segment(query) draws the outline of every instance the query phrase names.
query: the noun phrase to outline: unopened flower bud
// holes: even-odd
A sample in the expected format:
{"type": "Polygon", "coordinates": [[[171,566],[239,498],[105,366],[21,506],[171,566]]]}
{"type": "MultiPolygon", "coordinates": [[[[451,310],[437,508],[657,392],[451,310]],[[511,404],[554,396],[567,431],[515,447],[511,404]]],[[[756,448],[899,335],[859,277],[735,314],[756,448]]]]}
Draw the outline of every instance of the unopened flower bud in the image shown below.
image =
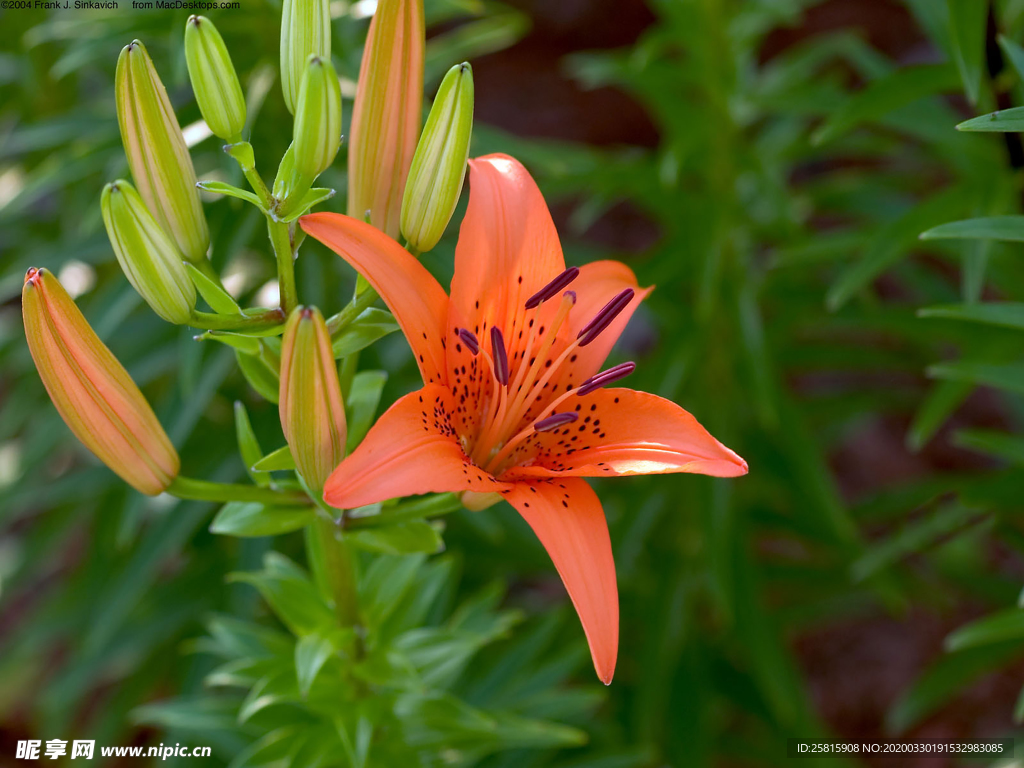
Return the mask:
{"type": "Polygon", "coordinates": [[[344,406],[329,333],[322,315],[316,308],[297,307],[287,321],[282,341],[280,375],[279,410],[282,427],[297,468],[312,492],[319,493],[328,477],[344,457],[347,434],[344,406]]]}
{"type": "Polygon", "coordinates": [[[217,136],[231,144],[240,141],[246,118],[246,107],[242,90],[228,51],[220,34],[211,21],[205,17],[193,15],[187,20],[185,36],[185,54],[189,75],[197,101],[204,119],[212,132],[217,136]]]}
{"type": "Polygon", "coordinates": [[[196,289],[185,268],[182,255],[175,244],[161,228],[147,209],[138,193],[127,181],[119,180],[105,186],[101,199],[101,210],[108,237],[123,271],[131,284],[159,316],[169,322],[183,325],[189,322],[196,301],[196,289]]]}
{"type": "Polygon", "coordinates": [[[97,336],[60,283],[46,270],[31,268],[27,273],[22,295],[24,324],[29,348],[41,378],[56,408],[70,429],[85,446],[124,480],[142,493],[155,496],[165,490],[179,473],[179,457],[148,403],[125,369],[97,336]]]}
{"type": "Polygon", "coordinates": [[[394,238],[399,232],[403,191],[419,134],[421,112],[424,59],[424,20],[422,0],[380,0],[370,26],[362,60],[352,119],[348,159],[349,182],[348,215],[363,221],[368,213],[371,224],[394,238]]]}
{"type": "Polygon", "coordinates": [[[414,155],[404,193],[401,212],[401,231],[411,247],[420,252],[430,251],[440,239],[457,205],[465,176],[473,123],[474,89],[472,70],[468,62],[452,67],[442,81],[414,155]]]}
{"type": "Polygon", "coordinates": [[[293,131],[294,163],[295,172],[311,181],[330,166],[337,154],[341,139],[342,121],[342,105],[339,79],[330,60],[310,55],[299,91],[293,131]]]}
{"type": "Polygon", "coordinates": [[[315,55],[329,61],[331,54],[331,30],[329,0],[283,0],[280,51],[280,64],[282,87],[285,103],[290,113],[295,114],[302,78],[310,55],[315,55]]]}
{"type": "Polygon", "coordinates": [[[134,181],[145,204],[158,222],[177,244],[182,253],[189,261],[197,262],[205,258],[210,239],[197,188],[195,171],[179,124],[151,60],[142,43],[135,40],[121,51],[116,70],[116,100],[121,136],[134,181]]]}

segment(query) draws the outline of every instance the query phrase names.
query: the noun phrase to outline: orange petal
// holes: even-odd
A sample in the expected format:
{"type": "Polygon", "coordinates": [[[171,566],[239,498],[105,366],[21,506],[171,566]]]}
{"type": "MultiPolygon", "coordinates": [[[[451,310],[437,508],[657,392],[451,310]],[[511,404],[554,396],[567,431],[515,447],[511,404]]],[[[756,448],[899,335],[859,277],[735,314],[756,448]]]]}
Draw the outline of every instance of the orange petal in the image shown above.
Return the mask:
{"type": "Polygon", "coordinates": [[[438,385],[430,385],[399,399],[376,423],[356,450],[339,465],[325,485],[324,500],[335,508],[352,508],[402,496],[432,492],[456,492],[470,490],[483,493],[500,492],[510,488],[472,464],[463,451],[449,423],[449,415],[457,411],[450,390],[438,385]]]}
{"type": "Polygon", "coordinates": [[[592,477],[624,475],[676,473],[696,473],[722,477],[731,477],[747,474],[746,462],[711,436],[692,415],[674,403],[649,393],[618,388],[597,390],[587,395],[568,399],[560,411],[575,410],[580,416],[576,422],[550,432],[536,433],[533,439],[538,453],[535,465],[510,469],[501,479],[506,480],[534,477],[550,477],[566,475],[592,477]]]}
{"type": "Polygon", "coordinates": [[[519,512],[535,532],[551,558],[572,600],[584,628],[598,677],[607,685],[611,682],[615,670],[618,642],[619,610],[615,568],[606,520],[598,497],[584,480],[566,479],[557,481],[518,482],[506,498],[519,512]]]}
{"type": "Polygon", "coordinates": [[[505,155],[490,155],[469,161],[470,195],[456,250],[455,271],[451,286],[452,302],[465,325],[479,334],[494,325],[501,329],[506,339],[516,338],[524,323],[526,300],[564,270],[565,266],[559,239],[546,204],[532,177],[518,161],[505,155]]]}
{"type": "Polygon", "coordinates": [[[424,383],[446,383],[445,357],[442,340],[447,318],[448,298],[441,286],[421,263],[395,241],[372,226],[341,214],[322,212],[301,217],[300,223],[304,231],[337,253],[366,278],[387,304],[401,327],[416,357],[424,383]]]}

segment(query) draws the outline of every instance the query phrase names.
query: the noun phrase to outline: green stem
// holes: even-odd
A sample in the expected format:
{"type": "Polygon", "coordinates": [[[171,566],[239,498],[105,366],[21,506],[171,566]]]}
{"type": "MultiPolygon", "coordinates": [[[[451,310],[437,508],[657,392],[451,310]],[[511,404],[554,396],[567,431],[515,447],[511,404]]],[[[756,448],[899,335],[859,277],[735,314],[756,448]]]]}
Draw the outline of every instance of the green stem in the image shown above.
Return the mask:
{"type": "Polygon", "coordinates": [[[454,493],[443,493],[409,502],[401,503],[390,509],[379,514],[365,517],[345,517],[345,527],[351,529],[385,526],[412,520],[436,517],[452,513],[460,509],[463,505],[458,495],[454,493]]]}
{"type": "Polygon", "coordinates": [[[317,544],[321,550],[326,577],[335,605],[335,611],[341,626],[356,626],[360,624],[356,572],[354,556],[349,545],[339,534],[338,526],[334,520],[322,515],[314,522],[317,544]]]}
{"type": "Polygon", "coordinates": [[[167,489],[167,493],[182,499],[223,502],[236,501],[248,501],[291,506],[306,505],[312,503],[307,495],[300,491],[280,491],[264,487],[239,484],[228,484],[178,476],[167,489]]]}
{"type": "Polygon", "coordinates": [[[281,307],[287,316],[298,304],[294,264],[294,252],[289,231],[289,224],[275,221],[268,217],[268,227],[271,241],[275,252],[281,301],[281,307]]]}
{"type": "Polygon", "coordinates": [[[351,323],[356,320],[363,311],[371,306],[380,297],[372,287],[367,287],[361,292],[355,295],[351,301],[338,313],[330,317],[326,322],[329,333],[333,336],[343,330],[351,323]]]}
{"type": "Polygon", "coordinates": [[[188,325],[192,327],[207,330],[236,331],[253,330],[268,328],[284,323],[287,317],[280,308],[255,310],[238,315],[222,315],[194,310],[188,325]]]}

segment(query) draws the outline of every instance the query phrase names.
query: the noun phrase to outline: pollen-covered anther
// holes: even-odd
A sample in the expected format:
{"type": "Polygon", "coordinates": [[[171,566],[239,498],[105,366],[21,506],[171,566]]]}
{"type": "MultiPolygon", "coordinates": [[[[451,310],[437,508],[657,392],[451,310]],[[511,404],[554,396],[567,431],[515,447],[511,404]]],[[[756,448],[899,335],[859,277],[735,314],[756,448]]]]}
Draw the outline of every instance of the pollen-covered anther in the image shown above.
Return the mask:
{"type": "Polygon", "coordinates": [[[534,423],[534,430],[537,432],[545,432],[554,430],[560,427],[577,421],[578,417],[578,413],[571,411],[569,412],[555,413],[534,423]]]}
{"type": "Polygon", "coordinates": [[[495,377],[501,385],[507,386],[509,382],[509,367],[506,348],[503,336],[500,330],[495,327],[491,327],[491,333],[492,355],[493,359],[494,373],[495,377]]]}
{"type": "Polygon", "coordinates": [[[626,362],[601,372],[589,378],[580,385],[575,394],[582,396],[594,391],[609,384],[622,379],[629,375],[635,370],[636,366],[635,362],[626,362]]]}
{"type": "Polygon", "coordinates": [[[579,346],[586,346],[594,341],[628,305],[636,293],[632,288],[626,288],[610,300],[578,334],[579,346]]]}
{"type": "Polygon", "coordinates": [[[526,301],[525,308],[529,310],[535,308],[545,301],[555,296],[560,291],[566,287],[575,280],[578,275],[580,270],[576,267],[569,267],[526,301]]]}
{"type": "Polygon", "coordinates": [[[456,329],[456,334],[463,344],[465,344],[470,353],[475,356],[479,353],[479,342],[476,336],[472,332],[464,328],[456,329]]]}

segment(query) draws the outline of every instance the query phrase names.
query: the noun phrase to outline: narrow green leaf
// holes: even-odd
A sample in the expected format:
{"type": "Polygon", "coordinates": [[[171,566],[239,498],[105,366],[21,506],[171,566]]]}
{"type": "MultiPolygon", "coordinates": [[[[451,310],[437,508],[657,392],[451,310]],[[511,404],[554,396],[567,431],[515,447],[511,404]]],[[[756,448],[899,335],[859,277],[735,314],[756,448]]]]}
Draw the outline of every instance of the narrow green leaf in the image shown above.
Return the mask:
{"type": "Polygon", "coordinates": [[[920,236],[921,240],[944,239],[987,239],[1011,242],[1024,242],[1024,216],[1018,215],[1006,215],[1008,216],[984,217],[946,223],[923,232],[920,236]]]}
{"type": "Polygon", "coordinates": [[[254,356],[260,354],[260,343],[258,339],[248,336],[228,332],[212,331],[207,331],[194,337],[197,341],[215,341],[231,347],[247,355],[254,356]]]}
{"type": "Polygon", "coordinates": [[[978,385],[988,386],[1018,394],[1024,394],[1024,363],[1002,364],[992,364],[967,361],[961,361],[932,366],[927,369],[928,375],[935,378],[953,381],[963,381],[978,385]]]}
{"type": "Polygon", "coordinates": [[[318,673],[334,651],[333,645],[329,639],[313,632],[299,639],[295,647],[295,666],[299,689],[303,696],[307,695],[318,673]]]}
{"type": "Polygon", "coordinates": [[[391,313],[384,310],[371,307],[365,310],[356,320],[349,324],[336,336],[332,340],[332,346],[335,359],[340,359],[363,349],[383,337],[398,330],[398,325],[391,313]]]}
{"type": "Polygon", "coordinates": [[[970,384],[957,381],[940,381],[932,387],[919,406],[907,434],[907,443],[911,450],[918,451],[930,441],[947,420],[963,403],[974,387],[970,384]]]}
{"type": "Polygon", "coordinates": [[[190,263],[185,262],[185,266],[192,281],[203,298],[216,313],[234,315],[241,314],[241,309],[231,296],[206,275],[190,263]]]}
{"type": "Polygon", "coordinates": [[[276,373],[272,371],[260,357],[248,355],[236,350],[236,358],[243,375],[256,392],[269,401],[276,404],[279,396],[279,381],[276,373]]]}
{"type": "Polygon", "coordinates": [[[265,487],[269,486],[271,481],[265,474],[253,472],[250,468],[262,457],[262,451],[254,432],[246,409],[242,401],[235,401],[234,408],[237,440],[241,457],[247,472],[256,484],[265,487]]]}
{"type": "Polygon", "coordinates": [[[952,652],[1009,641],[1024,641],[1024,609],[1013,607],[978,619],[959,628],[946,637],[945,644],[946,649],[952,652]]]}
{"type": "Polygon", "coordinates": [[[901,68],[882,78],[871,83],[840,106],[811,137],[813,145],[821,145],[835,140],[863,123],[874,121],[893,111],[921,98],[955,89],[960,81],[956,68],[949,63],[901,68]]]}
{"type": "Polygon", "coordinates": [[[431,524],[421,520],[414,520],[403,523],[387,526],[361,528],[347,533],[346,538],[359,548],[373,552],[396,555],[401,554],[425,553],[432,554],[443,550],[444,544],[435,524],[431,524]]]}
{"type": "Polygon", "coordinates": [[[998,111],[970,119],[960,123],[956,127],[957,131],[974,132],[1024,132],[1024,107],[1015,107],[1009,109],[998,111]]]}
{"type": "Polygon", "coordinates": [[[280,220],[289,224],[308,212],[310,208],[335,196],[335,190],[328,188],[311,188],[297,204],[295,212],[280,220]]]}
{"type": "Polygon", "coordinates": [[[1017,303],[1005,302],[999,303],[992,302],[977,304],[944,305],[924,308],[918,310],[918,316],[924,318],[940,318],[987,324],[1019,330],[1024,330],[1024,303],[1017,303]]]}
{"type": "Polygon", "coordinates": [[[958,446],[972,450],[1019,465],[1024,465],[1024,437],[998,431],[976,429],[972,430],[965,429],[956,431],[953,437],[953,443],[958,446]]]}
{"type": "Polygon", "coordinates": [[[315,507],[275,507],[253,502],[230,502],[219,510],[210,527],[211,533],[244,537],[255,537],[275,535],[298,530],[314,521],[316,513],[315,507]]]}
{"type": "Polygon", "coordinates": [[[213,193],[220,194],[244,200],[263,210],[262,204],[257,196],[251,192],[233,186],[223,182],[208,180],[210,181],[201,181],[196,184],[201,189],[213,193]]]}
{"type": "Polygon", "coordinates": [[[949,38],[952,50],[952,54],[960,73],[966,95],[973,105],[978,102],[980,93],[983,69],[985,64],[986,23],[989,4],[988,0],[948,0],[949,24],[949,38]]]}
{"type": "Polygon", "coordinates": [[[315,632],[325,633],[337,625],[334,613],[322,599],[319,590],[310,580],[308,574],[283,555],[271,551],[264,558],[264,570],[259,572],[231,573],[228,577],[229,581],[246,583],[256,587],[276,614],[292,633],[299,636],[315,632]]]}
{"type": "Polygon", "coordinates": [[[993,241],[987,239],[966,243],[962,259],[961,273],[962,293],[963,298],[966,303],[975,303],[980,301],[984,286],[986,270],[993,246],[993,241]]]}
{"type": "Polygon", "coordinates": [[[282,447],[273,451],[262,458],[252,466],[253,471],[262,472],[266,472],[284,470],[294,470],[296,466],[288,445],[282,447]]]}
{"type": "Polygon", "coordinates": [[[997,41],[1006,59],[1010,64],[1021,81],[1024,81],[1024,49],[1019,44],[1007,37],[1001,34],[997,36],[997,41]]]}
{"type": "Polygon", "coordinates": [[[348,413],[347,451],[350,452],[361,443],[373,422],[381,397],[382,391],[388,377],[387,372],[378,370],[360,372],[353,378],[351,388],[345,402],[348,413]]]}

